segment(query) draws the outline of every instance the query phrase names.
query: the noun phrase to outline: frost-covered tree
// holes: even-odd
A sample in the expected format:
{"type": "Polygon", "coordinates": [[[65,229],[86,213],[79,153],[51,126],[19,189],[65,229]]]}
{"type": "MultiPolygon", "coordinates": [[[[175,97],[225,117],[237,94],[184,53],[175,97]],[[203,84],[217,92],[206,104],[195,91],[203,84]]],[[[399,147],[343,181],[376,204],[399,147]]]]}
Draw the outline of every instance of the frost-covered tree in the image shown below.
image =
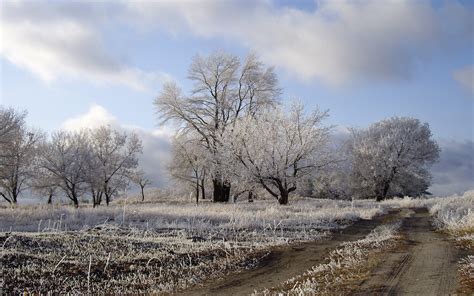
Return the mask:
{"type": "Polygon", "coordinates": [[[56,196],[59,190],[58,179],[52,174],[48,171],[38,167],[35,169],[35,173],[32,179],[32,187],[31,185],[33,191],[41,196],[47,196],[47,204],[52,204],[52,200],[54,196],[56,196]]]}
{"type": "Polygon", "coordinates": [[[311,194],[313,197],[320,198],[335,199],[344,200],[351,199],[352,195],[351,177],[352,165],[351,150],[348,141],[344,136],[343,140],[332,135],[331,140],[332,144],[330,146],[331,151],[330,153],[333,160],[329,165],[316,172],[312,177],[311,184],[312,190],[311,194]]]}
{"type": "Polygon", "coordinates": [[[19,125],[11,130],[8,135],[6,142],[1,145],[2,156],[4,155],[0,169],[0,195],[11,204],[16,204],[20,194],[29,184],[34,176],[35,164],[36,158],[38,154],[38,145],[43,137],[42,133],[36,130],[28,129],[25,125],[24,121],[18,121],[19,125]]]}
{"type": "Polygon", "coordinates": [[[277,108],[263,112],[258,117],[248,116],[237,121],[233,130],[229,130],[226,134],[226,145],[224,149],[233,155],[234,165],[229,170],[238,170],[243,179],[261,185],[282,204],[287,204],[289,194],[297,189],[298,183],[315,170],[326,165],[331,161],[327,151],[327,144],[329,132],[329,128],[322,125],[322,121],[327,117],[327,113],[316,110],[306,116],[302,104],[293,104],[289,110],[277,108]]]}
{"type": "Polygon", "coordinates": [[[151,180],[147,178],[147,177],[144,171],[143,170],[139,170],[131,173],[130,178],[132,181],[134,183],[140,187],[141,196],[142,198],[142,203],[145,199],[145,193],[144,191],[145,187],[151,184],[151,180]]]}
{"type": "Polygon", "coordinates": [[[381,200],[391,196],[400,195],[419,195],[426,191],[430,183],[428,168],[439,158],[439,147],[433,139],[428,123],[422,123],[417,119],[405,117],[394,117],[372,124],[369,128],[360,130],[353,130],[351,146],[352,152],[352,185],[356,196],[364,198],[374,198],[381,200]]]}
{"type": "Polygon", "coordinates": [[[352,189],[351,184],[349,163],[345,161],[339,160],[333,163],[319,172],[313,177],[312,182],[312,196],[319,198],[331,199],[346,200],[351,199],[352,195],[352,189]]]}
{"type": "MultiPolygon", "coordinates": [[[[26,116],[26,112],[19,112],[11,108],[0,107],[0,150],[2,146],[9,143],[10,139],[15,133],[15,132],[19,127],[24,126],[24,119],[26,116]]],[[[3,155],[3,150],[0,157],[6,157],[6,155],[3,155]]]]}
{"type": "Polygon", "coordinates": [[[163,121],[175,121],[181,128],[182,133],[192,132],[200,136],[200,141],[207,151],[208,167],[213,169],[209,172],[213,185],[213,201],[218,202],[229,201],[231,181],[225,178],[222,171],[228,164],[218,154],[223,144],[220,140],[223,133],[236,122],[239,117],[253,116],[275,104],[280,92],[273,68],[267,68],[253,55],[249,55],[243,62],[236,56],[229,54],[218,52],[205,57],[197,55],[189,68],[188,77],[194,85],[189,95],[185,95],[175,83],[166,83],[161,93],[154,103],[163,121]]]}
{"type": "Polygon", "coordinates": [[[201,137],[190,132],[187,133],[180,133],[173,139],[172,146],[172,160],[169,164],[168,169],[172,178],[179,183],[185,183],[194,187],[195,193],[196,203],[199,203],[199,198],[206,199],[206,177],[209,171],[206,146],[201,143],[201,137]]]}
{"type": "Polygon", "coordinates": [[[70,132],[60,131],[52,134],[51,141],[43,146],[41,150],[41,156],[38,164],[40,169],[51,175],[54,181],[65,194],[73,203],[76,208],[79,204],[79,198],[86,192],[87,172],[88,165],[92,155],[88,136],[84,131],[78,132],[70,132]]]}
{"type": "Polygon", "coordinates": [[[138,166],[138,154],[142,152],[142,145],[141,141],[135,133],[120,132],[108,126],[104,126],[93,130],[88,131],[91,153],[88,166],[89,176],[93,176],[93,178],[89,178],[88,182],[92,191],[94,199],[94,206],[99,204],[103,195],[108,206],[113,197],[123,191],[128,187],[128,182],[129,178],[138,166]]]}

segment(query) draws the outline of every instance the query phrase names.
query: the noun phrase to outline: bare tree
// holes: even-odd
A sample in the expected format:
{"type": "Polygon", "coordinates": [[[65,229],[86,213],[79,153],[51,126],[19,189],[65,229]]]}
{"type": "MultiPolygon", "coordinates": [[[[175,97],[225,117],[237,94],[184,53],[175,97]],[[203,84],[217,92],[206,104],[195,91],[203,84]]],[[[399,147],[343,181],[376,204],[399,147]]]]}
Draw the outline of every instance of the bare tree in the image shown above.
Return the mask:
{"type": "Polygon", "coordinates": [[[287,204],[290,193],[296,190],[298,182],[314,170],[327,165],[330,161],[326,150],[329,128],[321,126],[328,113],[317,110],[307,116],[304,113],[303,106],[295,103],[289,111],[278,108],[263,113],[257,117],[249,116],[239,121],[232,132],[228,133],[226,143],[230,144],[224,149],[234,155],[235,166],[229,169],[234,170],[241,170],[241,176],[245,179],[250,180],[261,185],[282,204],[287,204]]]}
{"type": "Polygon", "coordinates": [[[322,198],[344,200],[350,200],[353,195],[353,189],[351,185],[352,157],[348,136],[344,136],[344,139],[336,139],[333,134],[330,147],[330,154],[334,161],[320,170],[317,171],[311,178],[311,194],[313,197],[322,198]]]}
{"type": "Polygon", "coordinates": [[[197,202],[198,204],[200,196],[204,200],[206,196],[205,186],[207,171],[208,171],[207,164],[207,151],[200,141],[200,137],[194,136],[192,132],[188,133],[182,133],[177,135],[174,139],[172,145],[172,152],[173,158],[168,168],[172,177],[176,180],[191,184],[195,189],[196,204],[197,202]]]}
{"type": "Polygon", "coordinates": [[[221,136],[228,127],[232,127],[236,120],[241,117],[250,115],[254,116],[269,106],[274,106],[280,93],[277,83],[277,78],[272,68],[267,68],[253,55],[249,55],[242,64],[237,56],[218,52],[206,57],[196,56],[191,64],[188,77],[194,85],[189,96],[185,96],[175,83],[165,83],[162,92],[155,102],[156,107],[163,121],[173,120],[178,123],[184,133],[191,131],[199,135],[208,155],[210,171],[213,187],[213,201],[218,202],[224,202],[229,200],[231,182],[224,177],[222,171],[227,164],[222,161],[218,154],[223,143],[220,142],[221,136]]]}
{"type": "Polygon", "coordinates": [[[49,172],[40,168],[36,168],[34,176],[32,180],[32,190],[38,194],[42,196],[47,196],[47,204],[52,204],[53,195],[54,197],[60,188],[57,182],[58,180],[49,172]]]}
{"type": "Polygon", "coordinates": [[[43,145],[39,165],[40,169],[50,173],[55,182],[73,203],[75,207],[79,207],[79,197],[83,195],[86,189],[87,173],[87,168],[91,154],[90,144],[87,136],[85,132],[70,132],[60,131],[53,134],[50,143],[43,145]]]}
{"type": "Polygon", "coordinates": [[[91,168],[89,172],[95,180],[89,179],[91,190],[96,196],[94,206],[98,201],[100,204],[102,193],[105,198],[106,204],[109,205],[112,197],[125,190],[128,186],[128,178],[138,165],[138,158],[137,154],[142,153],[142,145],[141,141],[135,133],[120,132],[109,127],[105,126],[89,131],[89,136],[92,155],[89,168],[91,168]]]}
{"type": "Polygon", "coordinates": [[[3,159],[0,172],[0,195],[10,203],[15,204],[17,203],[18,197],[33,177],[35,160],[38,150],[38,145],[43,137],[41,132],[29,129],[25,125],[24,121],[17,121],[18,126],[10,131],[8,137],[8,141],[2,145],[2,154],[6,156],[3,159]]]}
{"type": "Polygon", "coordinates": [[[0,145],[8,144],[8,143],[15,132],[20,126],[24,126],[24,119],[26,116],[26,112],[19,112],[11,108],[6,108],[0,107],[0,145]]]}
{"type": "Polygon", "coordinates": [[[151,184],[151,180],[147,178],[145,172],[141,170],[131,173],[133,174],[130,177],[131,180],[140,187],[141,192],[142,202],[145,200],[145,195],[144,191],[145,187],[151,184]]]}
{"type": "Polygon", "coordinates": [[[359,197],[372,198],[383,200],[389,196],[411,194],[422,194],[429,186],[429,176],[428,167],[438,159],[440,150],[436,142],[432,139],[432,135],[428,123],[422,123],[417,119],[405,117],[395,117],[372,124],[369,128],[362,130],[353,130],[352,139],[352,156],[353,160],[352,169],[352,182],[355,192],[359,197]]]}

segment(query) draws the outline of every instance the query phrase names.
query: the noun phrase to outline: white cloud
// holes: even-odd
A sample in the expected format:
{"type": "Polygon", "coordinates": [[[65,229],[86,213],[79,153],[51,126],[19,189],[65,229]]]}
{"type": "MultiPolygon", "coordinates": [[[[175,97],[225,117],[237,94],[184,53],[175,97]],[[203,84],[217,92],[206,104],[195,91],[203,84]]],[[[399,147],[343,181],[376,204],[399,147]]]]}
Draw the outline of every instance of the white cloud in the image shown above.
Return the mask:
{"type": "Polygon", "coordinates": [[[176,33],[188,30],[201,37],[219,37],[238,42],[256,51],[271,64],[278,65],[304,80],[319,79],[329,84],[337,85],[356,80],[390,80],[405,79],[411,75],[413,69],[418,63],[430,58],[437,50],[445,50],[450,52],[460,44],[469,46],[469,40],[473,23],[471,11],[456,2],[443,3],[440,8],[434,8],[429,1],[382,1],[376,0],[356,1],[343,0],[339,1],[318,1],[315,11],[306,11],[284,7],[277,7],[269,1],[247,2],[242,3],[226,1],[165,2],[136,1],[128,3],[128,9],[132,11],[131,18],[140,19],[140,23],[176,33]]]}
{"type": "Polygon", "coordinates": [[[454,72],[453,76],[456,81],[462,86],[472,93],[474,94],[474,65],[470,65],[454,72]]]}
{"type": "Polygon", "coordinates": [[[11,62],[27,69],[48,82],[65,76],[103,83],[123,84],[136,89],[145,89],[150,81],[160,81],[168,79],[167,75],[160,73],[150,73],[121,63],[119,59],[110,54],[115,49],[107,49],[103,31],[122,25],[148,31],[159,30],[174,34],[191,33],[199,37],[224,39],[258,52],[269,64],[279,66],[302,80],[318,79],[330,85],[338,85],[360,80],[369,80],[373,81],[405,79],[411,75],[414,68],[441,50],[453,56],[458,48],[470,46],[474,16],[471,10],[454,1],[443,3],[435,8],[430,1],[399,1],[361,0],[317,1],[315,11],[309,11],[286,7],[279,7],[269,0],[251,1],[136,1],[110,2],[53,2],[46,5],[34,2],[12,1],[2,2],[1,32],[3,36],[2,55],[11,62]]]}
{"type": "Polygon", "coordinates": [[[138,90],[147,90],[149,86],[170,78],[165,74],[156,72],[146,72],[134,67],[127,66],[111,55],[105,48],[98,24],[100,13],[94,13],[94,8],[100,8],[101,4],[90,6],[73,3],[69,5],[59,2],[46,5],[40,3],[16,1],[8,1],[1,4],[0,32],[2,39],[0,47],[0,54],[8,61],[33,73],[46,82],[51,82],[64,77],[85,80],[99,84],[120,84],[138,90]]]}
{"type": "Polygon", "coordinates": [[[127,125],[122,123],[106,109],[99,105],[92,105],[88,111],[65,121],[61,124],[61,128],[70,131],[75,131],[87,128],[97,128],[101,126],[109,125],[116,129],[135,132],[141,138],[143,145],[143,153],[139,158],[140,165],[152,182],[154,186],[162,186],[167,184],[169,180],[166,169],[171,157],[171,139],[174,135],[174,131],[171,127],[164,126],[154,130],[147,130],[139,127],[127,125]]]}
{"type": "Polygon", "coordinates": [[[111,114],[103,107],[99,105],[93,104],[85,114],[82,114],[64,121],[61,125],[61,129],[71,131],[75,131],[83,129],[92,128],[96,128],[109,125],[114,127],[118,127],[119,123],[115,116],[111,114]]]}

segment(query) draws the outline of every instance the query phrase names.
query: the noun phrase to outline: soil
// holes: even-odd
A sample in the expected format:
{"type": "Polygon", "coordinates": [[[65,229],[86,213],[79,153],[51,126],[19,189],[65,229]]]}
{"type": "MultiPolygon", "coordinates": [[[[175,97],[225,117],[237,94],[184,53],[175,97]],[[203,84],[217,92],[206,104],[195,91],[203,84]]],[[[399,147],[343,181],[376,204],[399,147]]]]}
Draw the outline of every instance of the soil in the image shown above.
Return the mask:
{"type": "Polygon", "coordinates": [[[401,248],[384,255],[384,260],[375,269],[368,280],[361,284],[359,295],[455,295],[458,286],[457,269],[457,263],[461,257],[466,256],[468,252],[459,249],[444,235],[435,231],[432,225],[430,216],[426,209],[415,209],[415,214],[403,220],[401,232],[404,237],[401,248]]]}

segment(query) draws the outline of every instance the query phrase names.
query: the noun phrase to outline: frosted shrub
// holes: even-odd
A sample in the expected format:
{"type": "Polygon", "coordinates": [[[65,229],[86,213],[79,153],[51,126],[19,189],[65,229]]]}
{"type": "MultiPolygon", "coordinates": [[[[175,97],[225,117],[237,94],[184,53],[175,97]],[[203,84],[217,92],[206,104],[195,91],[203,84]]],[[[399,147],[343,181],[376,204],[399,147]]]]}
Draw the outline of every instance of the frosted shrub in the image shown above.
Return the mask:
{"type": "Polygon", "coordinates": [[[474,191],[469,191],[460,197],[452,197],[441,199],[436,203],[428,205],[430,212],[434,218],[434,223],[437,228],[446,230],[454,234],[465,232],[471,232],[474,228],[474,191]]]}

